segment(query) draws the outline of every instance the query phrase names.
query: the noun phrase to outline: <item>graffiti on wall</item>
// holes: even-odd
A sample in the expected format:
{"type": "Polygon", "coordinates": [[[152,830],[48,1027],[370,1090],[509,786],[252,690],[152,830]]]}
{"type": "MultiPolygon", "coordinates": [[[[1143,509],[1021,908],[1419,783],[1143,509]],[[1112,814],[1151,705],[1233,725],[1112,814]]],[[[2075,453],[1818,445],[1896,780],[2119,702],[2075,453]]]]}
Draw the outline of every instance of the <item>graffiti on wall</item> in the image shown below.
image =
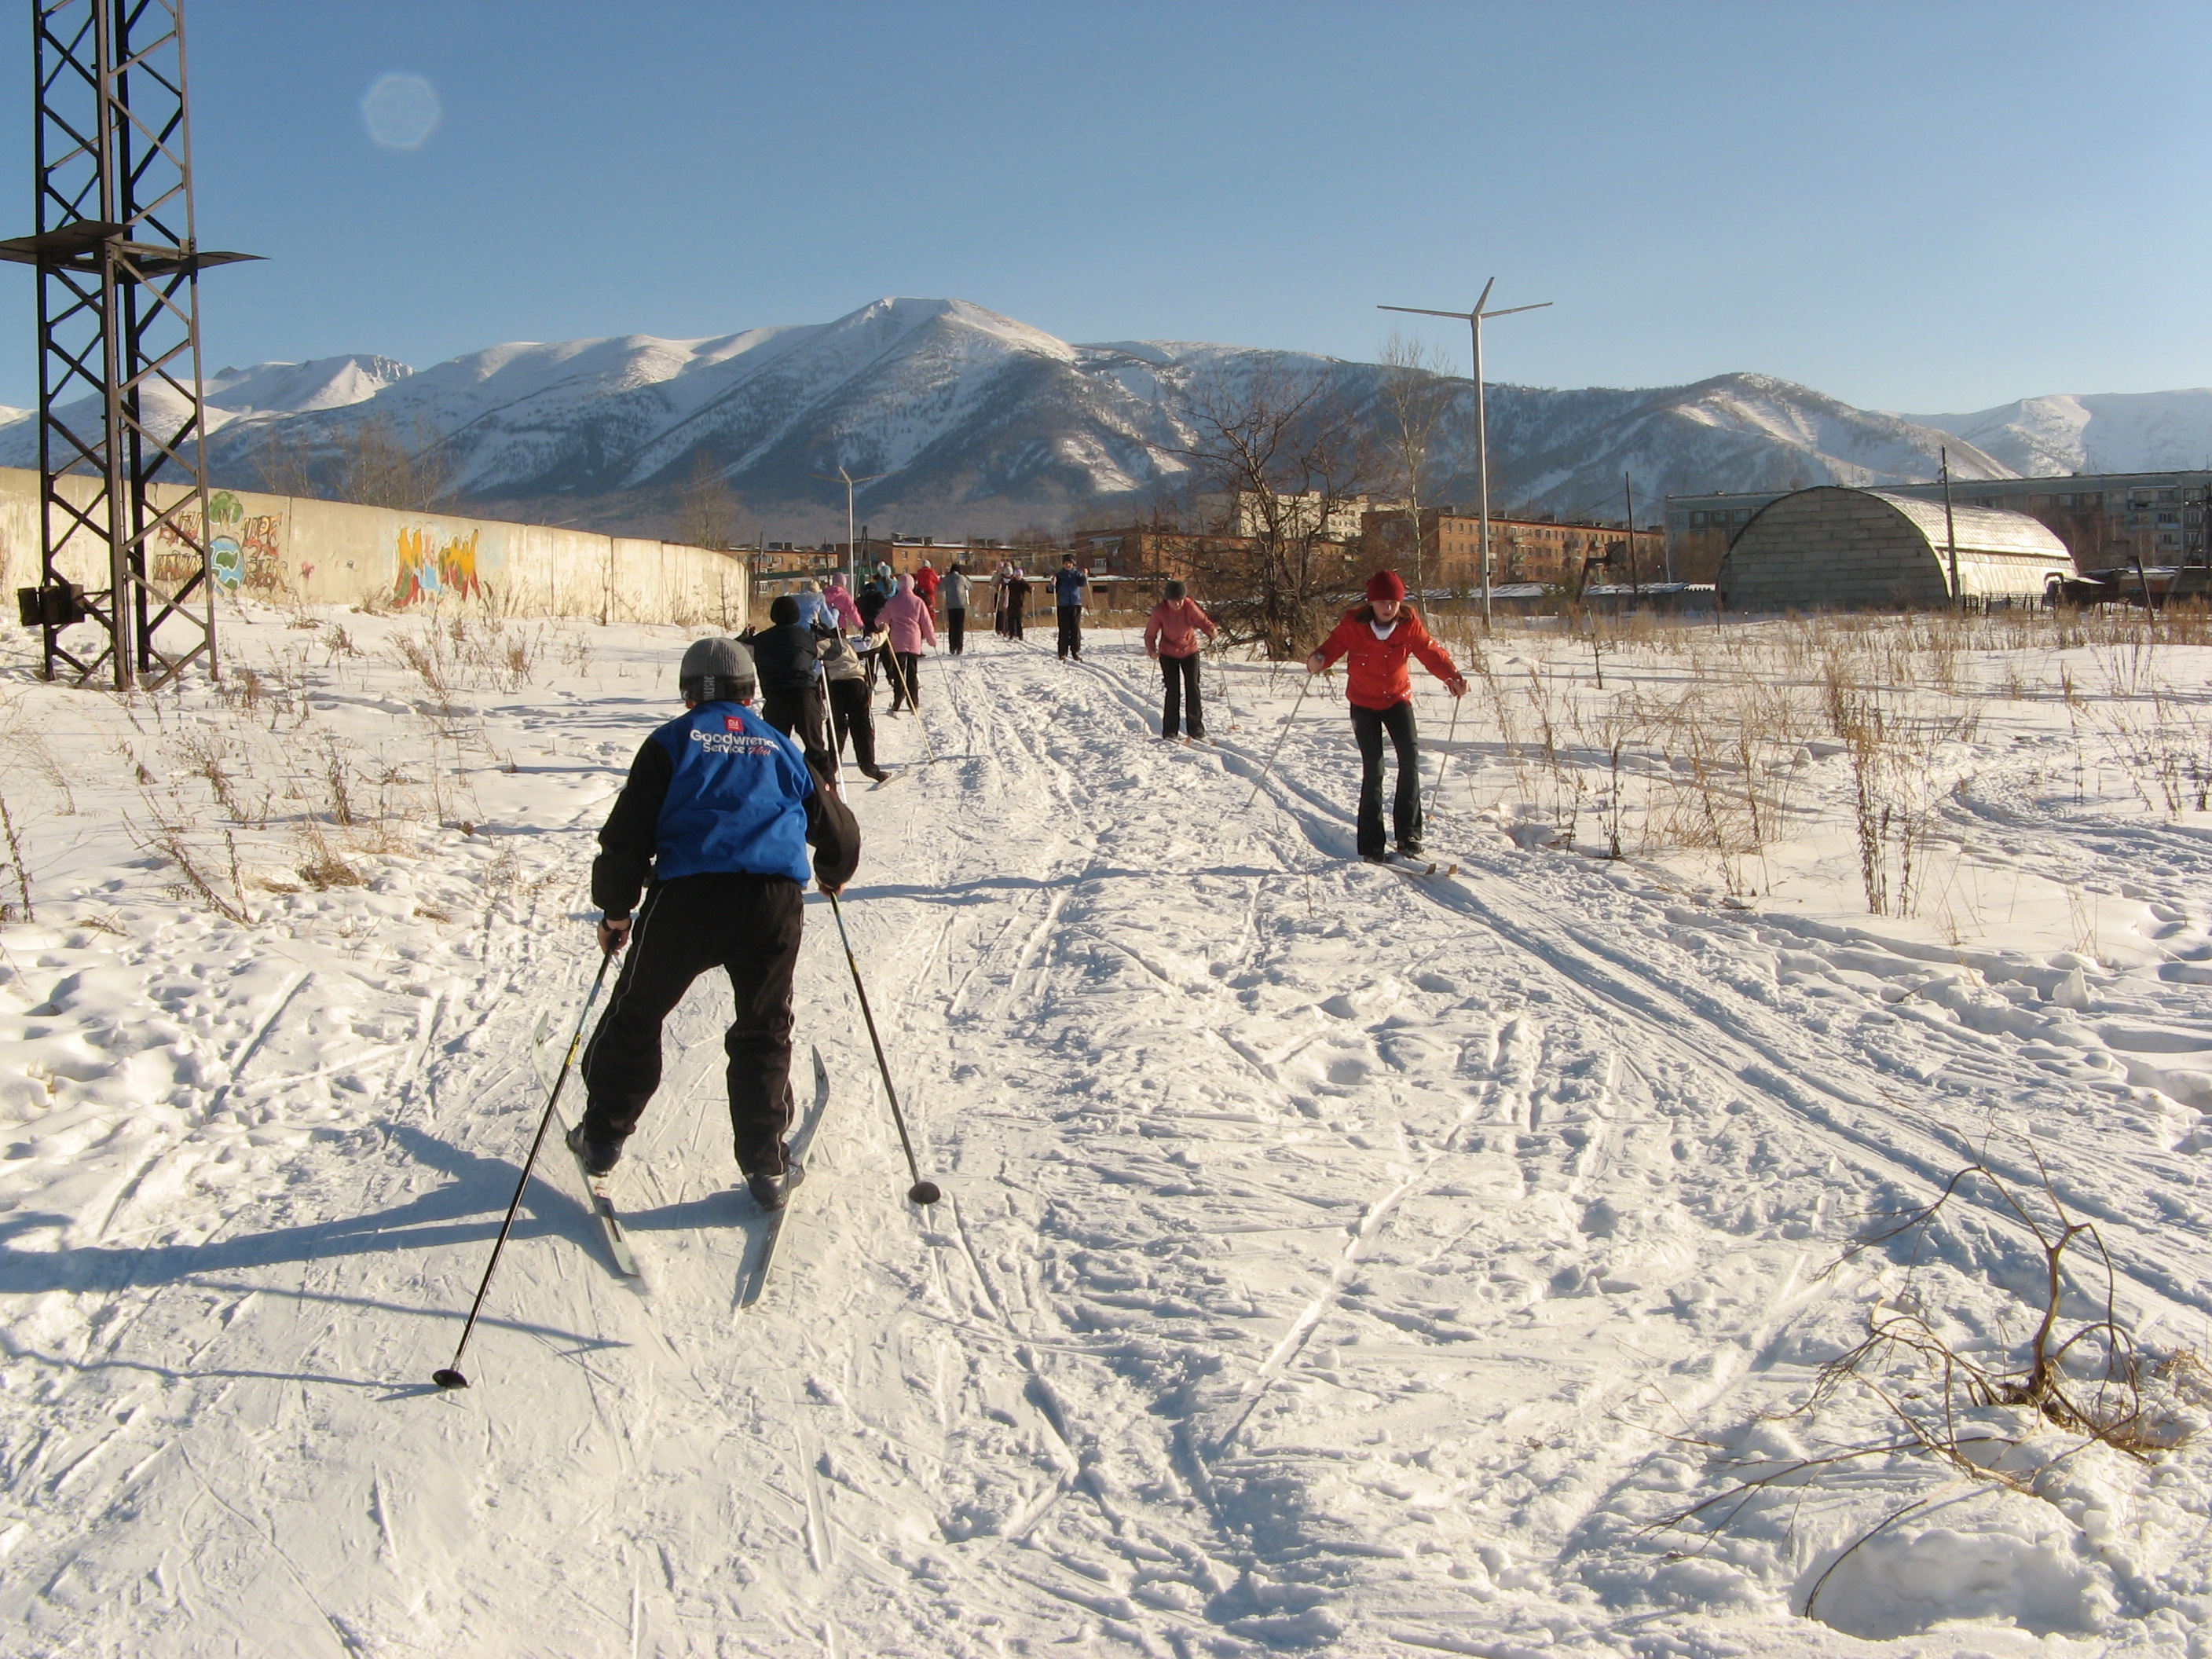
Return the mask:
{"type": "MultiPolygon", "coordinates": [[[[282,517],[277,514],[247,514],[239,496],[225,489],[210,495],[206,533],[208,567],[217,586],[228,592],[242,591],[263,598],[281,598],[290,588],[282,550],[282,517]]],[[[174,518],[162,524],[154,536],[151,580],[173,590],[182,586],[194,574],[199,552],[191,532],[174,518]]]]}
{"type": "Polygon", "coordinates": [[[426,599],[482,597],[484,592],[478,568],[479,530],[472,529],[465,536],[441,537],[440,532],[425,526],[408,526],[398,532],[396,551],[397,579],[392,598],[395,604],[404,607],[426,599]]]}

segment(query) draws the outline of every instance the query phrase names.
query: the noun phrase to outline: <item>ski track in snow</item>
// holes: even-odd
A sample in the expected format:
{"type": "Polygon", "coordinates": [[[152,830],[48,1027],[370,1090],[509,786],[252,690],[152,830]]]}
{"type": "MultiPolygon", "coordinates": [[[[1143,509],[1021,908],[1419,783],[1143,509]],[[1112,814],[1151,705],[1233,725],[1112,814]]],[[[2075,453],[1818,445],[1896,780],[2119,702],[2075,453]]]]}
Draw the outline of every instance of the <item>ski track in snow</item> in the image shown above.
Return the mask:
{"type": "MultiPolygon", "coordinates": [[[[1447,801],[1430,841],[1461,873],[1418,880],[1349,860],[1355,760],[1340,702],[1310,696],[1251,812],[1239,817],[1297,688],[1263,669],[1208,670],[1216,744],[1160,744],[1150,666],[1126,637],[1095,635],[1085,664],[987,637],[923,673],[933,764],[909,715],[878,722],[895,782],[853,793],[868,847],[845,910],[922,1161],[945,1200],[916,1211],[827,908],[810,901],[797,1048],[821,1047],[833,1102],[761,1304],[732,1305],[759,1220],[736,1185],[720,1094],[726,983],[704,978],[670,1022],[666,1078],[613,1185],[645,1282],[617,1276],[569,1159],[544,1153],[470,1353],[468,1392],[435,1391],[545,1091],[588,980],[587,838],[663,700],[674,630],[588,630],[621,678],[477,699],[489,750],[535,759],[481,776],[484,828],[249,929],[143,900],[119,934],[11,926],[0,1045],[15,1100],[0,1224],[0,1652],[1000,1655],[1015,1652],[1901,1653],[1793,1613],[1848,1532],[1711,1557],[1648,1523],[1726,1484],[1705,1457],[1801,1393],[1863,1315],[1864,1271],[1823,1272],[1867,1218],[1928,1199],[1971,1156],[2033,1182],[2004,1123],[2032,1123],[2059,1193],[2100,1224],[2137,1324],[2189,1343],[2212,1321],[2207,1185],[2187,1077],[2149,1073],[2212,1042],[2212,972],[2107,975],[2094,1011],[2068,1010],[1832,922],[1711,905],[1644,866],[1521,850],[1447,801]]],[[[2117,1588],[2129,1616],[2039,1637],[1984,1618],[1913,1642],[1926,1655],[2185,1651],[2212,1571],[2195,1459],[2132,1494],[2126,1526],[2075,1518],[2054,1560],[2117,1588]]],[[[2063,880],[2133,848],[2137,896],[2201,937],[2212,845],[2190,827],[2066,816],[1995,763],[1947,810],[2063,880]]],[[[1963,1265],[2002,1279],[2029,1260],[2018,1228],[1985,1206],[1948,1234],[1963,1265]]],[[[2033,1578],[2041,1532],[1990,1532],[2013,1583],[2033,1578]]],[[[1911,1498],[1935,1484],[1893,1469],[1864,1489],[1911,1498]]]]}

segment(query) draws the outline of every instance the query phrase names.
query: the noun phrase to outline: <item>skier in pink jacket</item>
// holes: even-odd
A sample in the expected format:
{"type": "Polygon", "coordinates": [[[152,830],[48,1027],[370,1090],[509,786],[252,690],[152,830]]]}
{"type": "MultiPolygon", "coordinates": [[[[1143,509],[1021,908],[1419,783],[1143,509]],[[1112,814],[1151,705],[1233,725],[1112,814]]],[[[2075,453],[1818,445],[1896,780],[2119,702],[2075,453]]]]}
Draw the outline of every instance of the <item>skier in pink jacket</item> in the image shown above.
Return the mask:
{"type": "Polygon", "coordinates": [[[888,713],[897,713],[903,705],[918,709],[918,666],[925,646],[934,647],[938,639],[928,606],[914,591],[911,579],[901,575],[896,579],[895,593],[880,611],[878,622],[889,629],[889,645],[894,665],[893,684],[894,700],[888,713]]]}
{"type": "Polygon", "coordinates": [[[1160,662],[1164,674],[1163,738],[1175,739],[1179,724],[1185,724],[1189,740],[1204,738],[1204,719],[1200,688],[1200,633],[1210,638],[1218,632],[1218,625],[1188,596],[1184,582],[1171,580],[1165,584],[1164,598],[1148,617],[1144,639],[1146,653],[1160,662]]]}
{"type": "Polygon", "coordinates": [[[852,593],[846,586],[842,574],[833,574],[828,577],[823,597],[839,625],[848,633],[858,634],[866,631],[852,593]]]}

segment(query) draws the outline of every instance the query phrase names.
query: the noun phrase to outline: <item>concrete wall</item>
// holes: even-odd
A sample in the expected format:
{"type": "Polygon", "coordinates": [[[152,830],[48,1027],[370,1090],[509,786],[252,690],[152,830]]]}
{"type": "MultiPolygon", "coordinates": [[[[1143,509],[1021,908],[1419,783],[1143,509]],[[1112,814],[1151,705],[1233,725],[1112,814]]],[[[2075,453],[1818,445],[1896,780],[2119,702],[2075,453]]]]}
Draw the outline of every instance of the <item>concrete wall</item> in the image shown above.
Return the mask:
{"type": "MultiPolygon", "coordinates": [[[[210,491],[211,557],[220,592],[271,603],[328,604],[399,609],[443,604],[480,605],[510,615],[742,626],[747,612],[746,568],[741,558],[709,550],[550,527],[221,489],[210,491]]],[[[0,467],[0,593],[37,582],[40,568],[39,474],[0,467]]],[[[80,533],[64,544],[63,563],[70,578],[93,589],[107,586],[105,547],[80,533]]],[[[156,581],[181,579],[191,568],[179,537],[155,546],[151,574],[156,581]]],[[[90,501],[92,481],[71,477],[63,482],[72,499],[90,501]]],[[[189,492],[157,484],[156,501],[164,507],[189,492]]]]}
{"type": "MultiPolygon", "coordinates": [[[[1729,609],[1769,611],[1797,609],[1899,609],[1941,607],[1951,600],[1948,550],[1931,545],[1921,527],[1892,505],[1863,491],[1821,486],[1772,502],[1740,532],[1723,563],[1717,585],[1729,609]]],[[[2052,554],[1960,547],[1960,585],[1969,598],[2040,598],[2049,574],[2072,574],[2072,562],[2054,539],[2052,554]]]]}

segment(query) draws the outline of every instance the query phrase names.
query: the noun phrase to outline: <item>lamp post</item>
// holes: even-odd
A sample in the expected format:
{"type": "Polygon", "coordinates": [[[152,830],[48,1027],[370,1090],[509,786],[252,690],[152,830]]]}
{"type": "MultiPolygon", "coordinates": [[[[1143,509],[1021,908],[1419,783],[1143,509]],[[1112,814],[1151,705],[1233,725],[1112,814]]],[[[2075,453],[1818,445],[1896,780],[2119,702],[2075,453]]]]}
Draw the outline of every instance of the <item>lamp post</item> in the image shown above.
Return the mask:
{"type": "Polygon", "coordinates": [[[1473,374],[1475,392],[1482,617],[1486,629],[1492,617],[1491,586],[1492,569],[1486,432],[1486,415],[1482,350],[1482,323],[1487,319],[1548,307],[1549,301],[1492,311],[1485,308],[1496,278],[1487,280],[1475,307],[1468,313],[1381,305],[1379,308],[1395,312],[1451,318],[1469,323],[1473,345],[1473,374]]]}
{"type": "Polygon", "coordinates": [[[889,475],[868,475],[855,479],[841,462],[836,477],[808,475],[823,482],[843,482],[848,497],[848,574],[857,592],[858,586],[858,551],[854,532],[854,489],[857,485],[879,479],[889,475]]]}

